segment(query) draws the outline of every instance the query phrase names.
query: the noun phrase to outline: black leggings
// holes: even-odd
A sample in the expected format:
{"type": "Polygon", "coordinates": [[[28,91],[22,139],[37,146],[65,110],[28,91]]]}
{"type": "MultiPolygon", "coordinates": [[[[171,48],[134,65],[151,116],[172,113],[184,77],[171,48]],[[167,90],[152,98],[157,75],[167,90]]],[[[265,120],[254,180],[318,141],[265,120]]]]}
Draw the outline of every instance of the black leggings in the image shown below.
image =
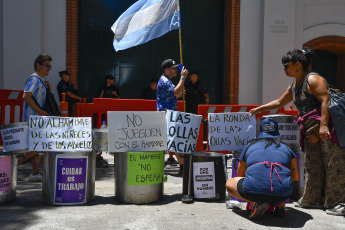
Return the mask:
{"type": "Polygon", "coordinates": [[[244,178],[243,178],[238,181],[237,186],[238,193],[244,198],[247,200],[252,201],[250,202],[267,203],[273,205],[277,205],[288,199],[288,197],[276,196],[267,195],[255,194],[250,194],[244,190],[243,185],[244,178]]]}

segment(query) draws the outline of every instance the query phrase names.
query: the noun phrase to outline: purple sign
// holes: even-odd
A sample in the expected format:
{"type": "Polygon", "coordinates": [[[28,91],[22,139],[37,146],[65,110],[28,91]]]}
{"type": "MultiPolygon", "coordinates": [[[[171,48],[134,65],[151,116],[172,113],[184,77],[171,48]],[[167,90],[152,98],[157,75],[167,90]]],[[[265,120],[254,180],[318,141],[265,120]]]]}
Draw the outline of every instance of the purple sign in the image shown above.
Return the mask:
{"type": "MultiPolygon", "coordinates": [[[[238,158],[232,158],[232,178],[237,177],[237,173],[238,165],[240,161],[238,158]]],[[[246,202],[246,201],[233,197],[232,196],[232,200],[236,200],[240,202],[246,202]]]]}
{"type": "Polygon", "coordinates": [[[86,190],[87,172],[87,157],[74,158],[64,157],[59,157],[58,155],[56,162],[57,163],[56,170],[56,178],[55,199],[55,204],[73,204],[86,203],[85,194],[86,190]]]}
{"type": "Polygon", "coordinates": [[[10,189],[11,181],[11,156],[1,156],[0,159],[0,191],[7,191],[10,189]]]}

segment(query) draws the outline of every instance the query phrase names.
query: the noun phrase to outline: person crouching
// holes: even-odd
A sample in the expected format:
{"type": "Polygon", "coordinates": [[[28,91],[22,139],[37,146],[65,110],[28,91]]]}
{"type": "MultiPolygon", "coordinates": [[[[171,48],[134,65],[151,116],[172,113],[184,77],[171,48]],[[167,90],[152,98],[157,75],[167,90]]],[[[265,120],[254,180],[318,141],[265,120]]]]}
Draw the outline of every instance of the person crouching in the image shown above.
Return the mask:
{"type": "Polygon", "coordinates": [[[233,197],[251,202],[253,202],[253,208],[249,218],[252,219],[258,219],[263,216],[270,205],[274,205],[274,209],[273,213],[277,216],[282,217],[286,216],[286,210],[284,201],[291,195],[293,190],[291,180],[299,181],[299,172],[296,157],[292,150],[285,144],[280,141],[280,135],[278,129],[278,124],[273,118],[265,118],[260,124],[260,130],[257,139],[253,140],[243,149],[238,167],[238,176],[231,179],[226,182],[226,189],[233,197]]]}

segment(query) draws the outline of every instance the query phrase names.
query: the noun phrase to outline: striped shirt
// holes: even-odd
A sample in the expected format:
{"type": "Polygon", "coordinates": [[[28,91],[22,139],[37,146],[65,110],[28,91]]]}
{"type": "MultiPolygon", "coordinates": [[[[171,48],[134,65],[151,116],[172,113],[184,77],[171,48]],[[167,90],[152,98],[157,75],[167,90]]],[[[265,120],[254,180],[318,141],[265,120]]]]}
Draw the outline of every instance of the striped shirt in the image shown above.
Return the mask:
{"type": "MultiPolygon", "coordinates": [[[[44,79],[40,78],[37,74],[33,73],[27,81],[25,87],[24,92],[31,92],[33,97],[34,97],[42,109],[44,107],[45,103],[46,93],[46,89],[43,83],[44,79]],[[39,77],[42,81],[38,80],[39,77]]],[[[32,115],[38,115],[37,111],[36,111],[32,108],[24,101],[23,110],[23,122],[28,121],[29,116],[32,115]]]]}

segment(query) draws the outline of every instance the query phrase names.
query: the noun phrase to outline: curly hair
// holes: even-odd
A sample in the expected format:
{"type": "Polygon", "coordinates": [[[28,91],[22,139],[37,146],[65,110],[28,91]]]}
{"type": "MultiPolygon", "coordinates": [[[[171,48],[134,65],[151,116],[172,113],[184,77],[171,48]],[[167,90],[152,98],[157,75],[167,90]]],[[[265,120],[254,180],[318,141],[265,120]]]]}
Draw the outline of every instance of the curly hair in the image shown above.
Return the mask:
{"type": "Polygon", "coordinates": [[[312,57],[314,56],[314,51],[311,49],[307,47],[306,47],[302,50],[295,49],[286,53],[282,58],[282,64],[293,63],[300,62],[302,65],[304,70],[307,70],[311,64],[312,61],[312,57]]]}

